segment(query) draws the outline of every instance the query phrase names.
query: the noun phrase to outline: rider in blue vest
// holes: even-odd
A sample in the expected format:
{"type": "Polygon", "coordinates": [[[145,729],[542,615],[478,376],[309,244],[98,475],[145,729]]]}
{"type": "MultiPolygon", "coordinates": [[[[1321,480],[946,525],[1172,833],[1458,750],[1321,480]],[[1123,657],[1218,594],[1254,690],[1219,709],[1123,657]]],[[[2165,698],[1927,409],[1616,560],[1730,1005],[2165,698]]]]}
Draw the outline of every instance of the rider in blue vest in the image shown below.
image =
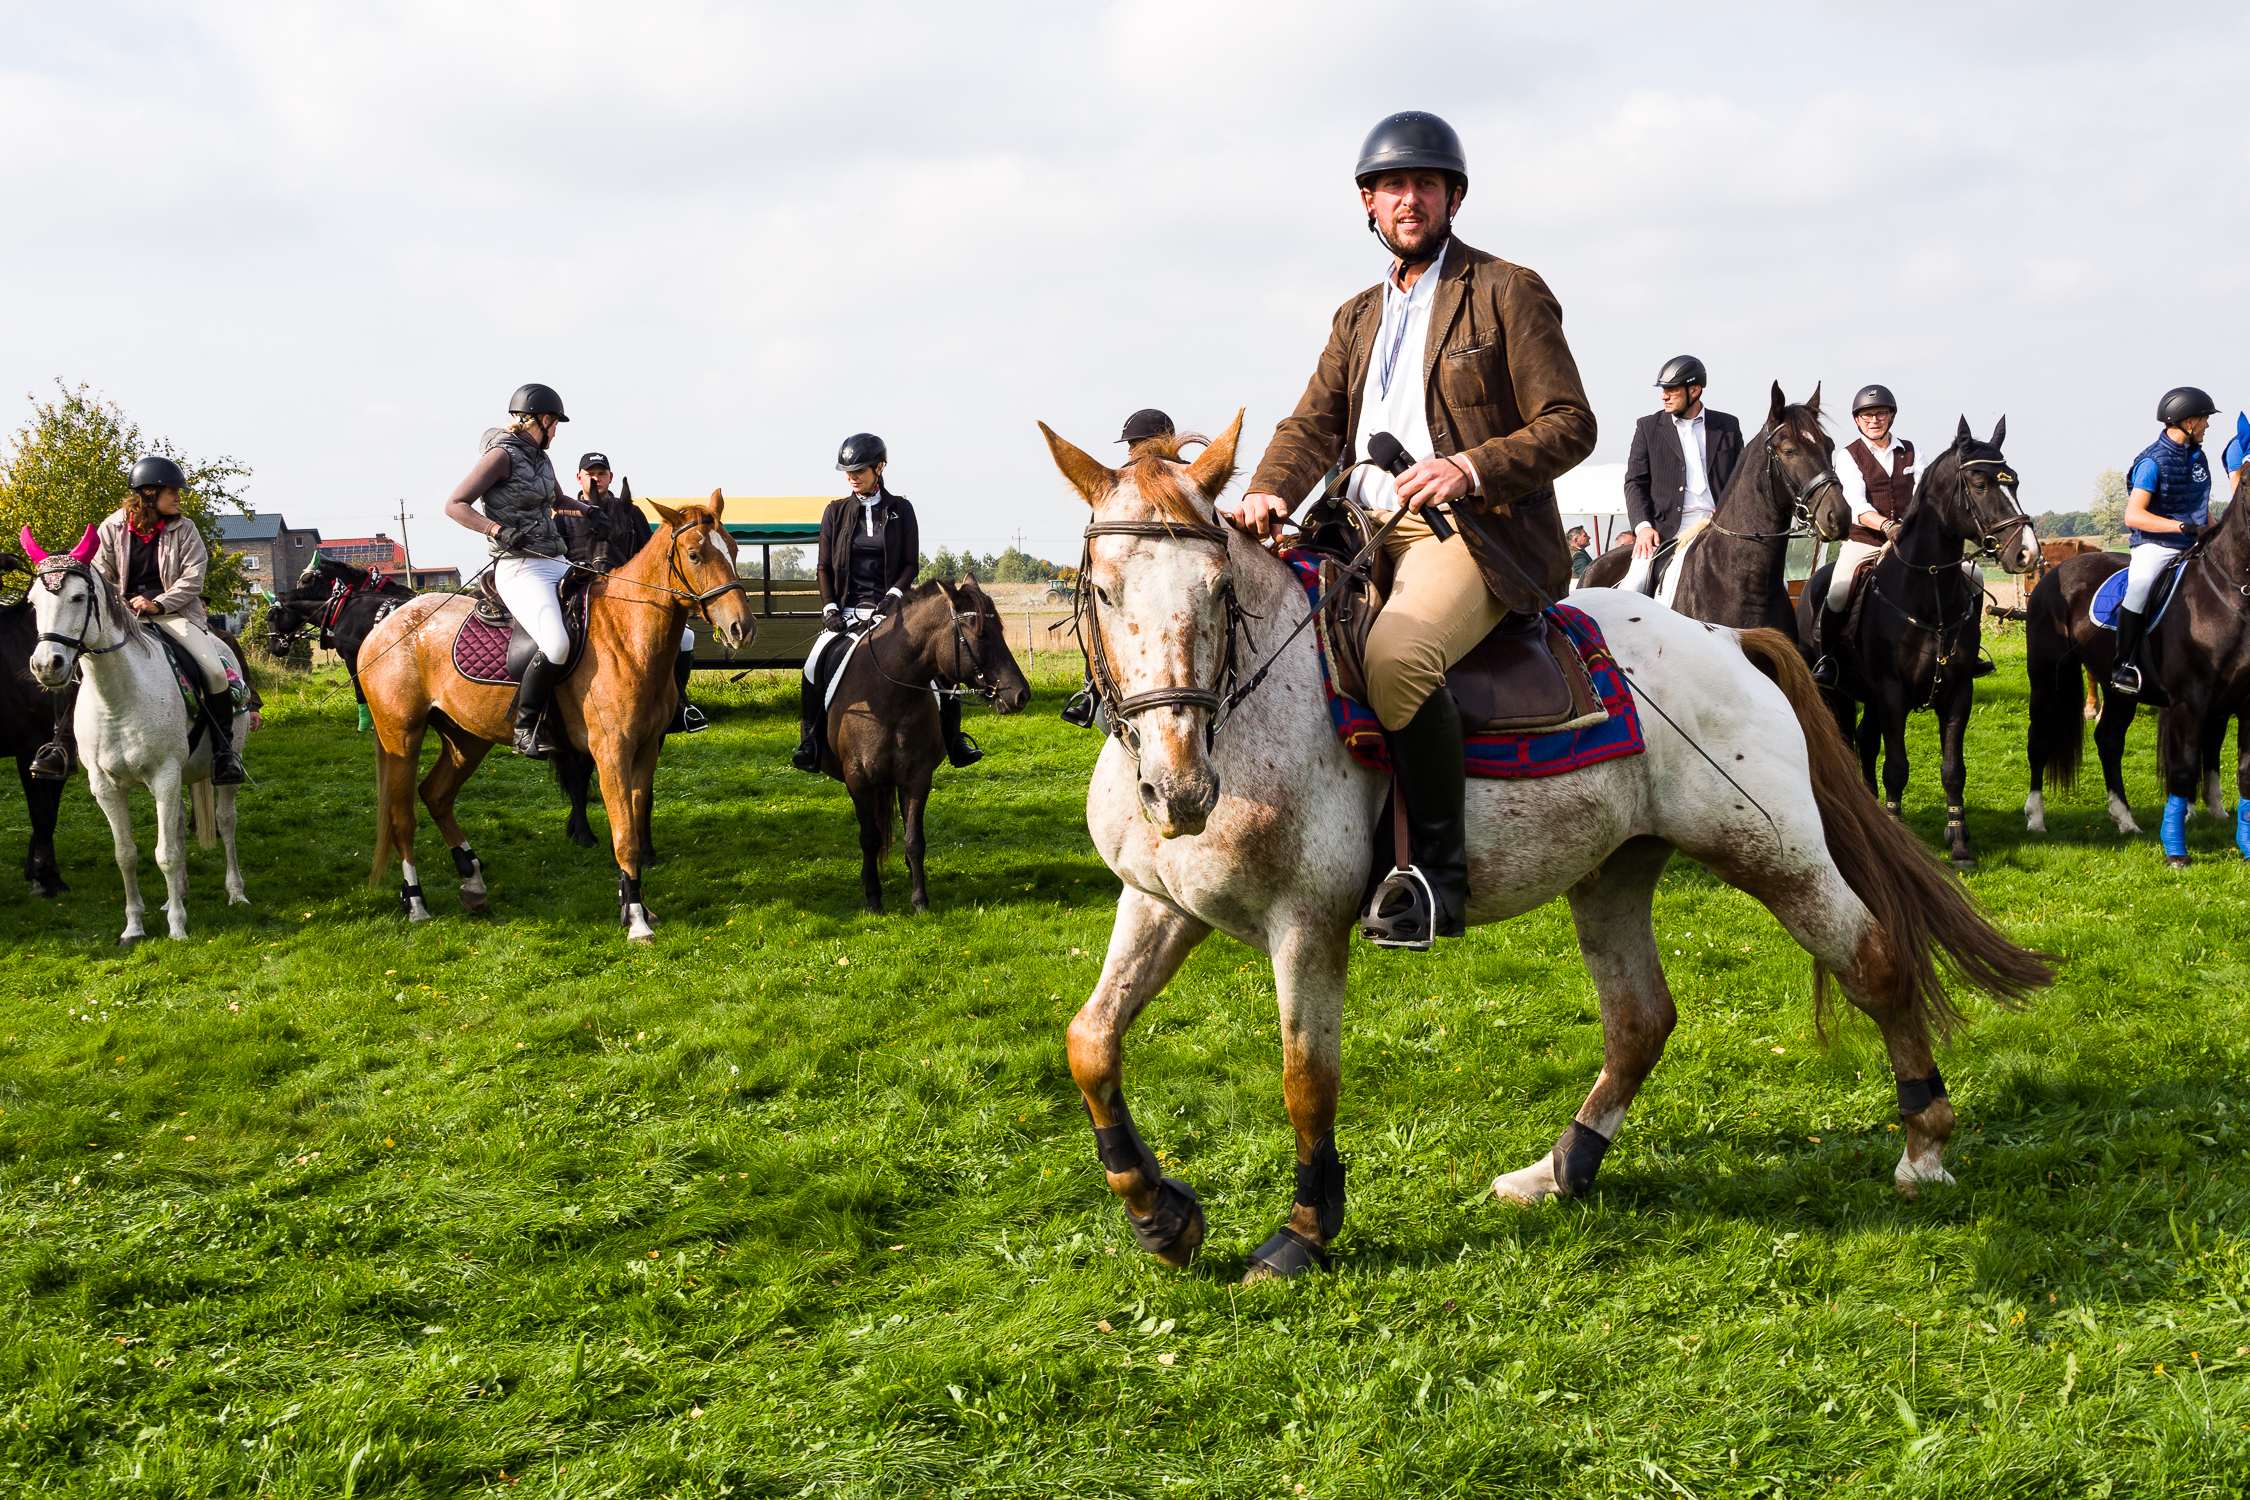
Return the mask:
{"type": "Polygon", "coordinates": [[[2131,541],[2127,586],[2117,617],[2118,636],[2111,685],[2122,692],[2139,694],[2143,681],[2135,660],[2145,626],[2143,610],[2151,589],[2166,565],[2192,544],[2209,519],[2211,475],[2201,444],[2216,406],[2204,391],[2190,386],[2168,390],[2158,406],[2158,420],[2165,424],[2163,433],[2135,459],[2128,477],[2129,494],[2124,518],[2131,541]]]}

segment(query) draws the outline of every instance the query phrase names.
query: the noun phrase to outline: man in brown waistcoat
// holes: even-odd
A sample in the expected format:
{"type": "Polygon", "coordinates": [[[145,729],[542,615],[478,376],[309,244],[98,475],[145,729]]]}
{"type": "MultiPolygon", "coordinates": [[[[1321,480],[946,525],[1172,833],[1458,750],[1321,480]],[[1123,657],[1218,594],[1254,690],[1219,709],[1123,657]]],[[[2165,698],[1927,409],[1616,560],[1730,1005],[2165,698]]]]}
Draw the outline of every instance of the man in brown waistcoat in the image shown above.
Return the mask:
{"type": "Polygon", "coordinates": [[[1915,483],[1916,446],[1892,434],[1897,402],[1887,387],[1873,383],[1857,391],[1852,404],[1852,416],[1862,435],[1844,450],[1853,463],[1839,472],[1852,510],[1852,524],[1838,554],[1819,624],[1819,657],[1813,675],[1823,686],[1836,687],[1841,673],[1837,653],[1852,591],[1852,582],[1860,566],[1884,547],[1912,500],[1915,483]]]}
{"type": "Polygon", "coordinates": [[[1259,535],[1269,535],[1333,466],[1366,454],[1376,434],[1391,433],[1415,462],[1396,477],[1372,466],[1352,471],[1351,492],[1382,517],[1406,509],[1388,544],[1396,579],[1366,644],[1370,704],[1386,732],[1406,807],[1415,878],[1385,880],[1363,922],[1385,945],[1427,949],[1432,938],[1462,933],[1467,902],[1462,729],[1443,674],[1506,618],[1535,630],[1538,612],[1567,591],[1572,575],[1552,482],[1591,453],[1597,429],[1550,290],[1536,273],[1465,245],[1451,233],[1468,181],[1456,132],[1436,115],[1408,111],[1381,121],[1364,143],[1355,175],[1361,212],[1394,259],[1384,281],[1347,301],[1335,315],[1326,348],[1296,409],[1279,427],[1243,497],[1218,506],[1229,522],[1259,535]],[[1421,513],[1444,505],[1459,534],[1440,542],[1421,513]]]}

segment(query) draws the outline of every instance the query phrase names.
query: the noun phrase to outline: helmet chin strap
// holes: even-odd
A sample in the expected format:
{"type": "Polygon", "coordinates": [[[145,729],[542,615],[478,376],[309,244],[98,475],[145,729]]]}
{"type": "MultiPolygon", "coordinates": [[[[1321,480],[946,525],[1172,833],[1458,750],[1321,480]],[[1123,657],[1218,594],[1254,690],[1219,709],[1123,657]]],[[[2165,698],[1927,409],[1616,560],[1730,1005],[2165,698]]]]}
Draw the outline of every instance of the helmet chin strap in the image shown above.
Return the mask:
{"type": "Polygon", "coordinates": [[[1406,267],[1423,265],[1435,260],[1449,242],[1451,234],[1450,217],[1420,253],[1411,252],[1404,249],[1381,230],[1372,214],[1368,216],[1368,229],[1385,245],[1386,249],[1406,267]]]}

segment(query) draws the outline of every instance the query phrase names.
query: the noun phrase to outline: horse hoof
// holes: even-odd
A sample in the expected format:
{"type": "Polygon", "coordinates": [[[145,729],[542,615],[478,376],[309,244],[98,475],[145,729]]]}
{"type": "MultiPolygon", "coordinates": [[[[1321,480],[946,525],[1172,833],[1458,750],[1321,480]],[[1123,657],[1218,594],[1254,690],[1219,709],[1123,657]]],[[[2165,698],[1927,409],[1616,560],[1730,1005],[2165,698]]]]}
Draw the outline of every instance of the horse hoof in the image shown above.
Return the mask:
{"type": "Polygon", "coordinates": [[[1244,1273],[1243,1284],[1249,1284],[1264,1280],[1293,1278],[1315,1267],[1322,1270],[1330,1269],[1330,1259],[1325,1249],[1286,1225],[1251,1253],[1249,1269],[1244,1273]]]}
{"type": "Polygon", "coordinates": [[[466,889],[462,889],[457,892],[460,902],[467,913],[474,915],[485,915],[488,911],[488,900],[486,892],[473,892],[466,889]]]}
{"type": "Polygon", "coordinates": [[[1178,1178],[1163,1178],[1150,1214],[1144,1217],[1127,1212],[1128,1225],[1140,1247],[1168,1266],[1181,1269],[1189,1265],[1206,1237],[1207,1223],[1198,1196],[1190,1185],[1178,1178]]]}
{"type": "Polygon", "coordinates": [[[1951,859],[1952,866],[1958,871],[1969,871],[1978,867],[1978,859],[1974,856],[1954,855],[1951,859]]]}
{"type": "Polygon", "coordinates": [[[2167,868],[2178,869],[2185,869],[2190,867],[2192,863],[2191,855],[2167,855],[2166,860],[2167,868]]]}

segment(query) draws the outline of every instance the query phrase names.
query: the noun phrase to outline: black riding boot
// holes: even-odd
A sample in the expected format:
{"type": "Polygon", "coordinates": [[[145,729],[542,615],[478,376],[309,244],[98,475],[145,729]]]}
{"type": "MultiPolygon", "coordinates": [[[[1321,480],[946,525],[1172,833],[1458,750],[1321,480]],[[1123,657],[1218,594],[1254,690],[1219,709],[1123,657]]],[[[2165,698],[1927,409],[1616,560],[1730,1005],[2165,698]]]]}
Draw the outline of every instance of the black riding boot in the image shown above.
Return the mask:
{"type": "Polygon", "coordinates": [[[808,678],[802,682],[800,711],[801,723],[800,744],[790,761],[795,768],[805,772],[818,773],[821,768],[821,729],[825,714],[824,694],[820,687],[808,678]]]}
{"type": "Polygon", "coordinates": [[[35,779],[59,781],[66,779],[79,762],[75,738],[74,713],[79,686],[75,679],[53,693],[54,737],[36,752],[27,773],[35,779]]]}
{"type": "Polygon", "coordinates": [[[1362,932],[1380,946],[1427,950],[1435,938],[1462,935],[1468,896],[1464,822],[1465,754],[1458,709],[1449,690],[1441,684],[1403,728],[1386,733],[1405,807],[1412,864],[1408,872],[1387,877],[1376,890],[1362,919],[1362,932]]]}
{"type": "Polygon", "coordinates": [[[1838,654],[1841,645],[1842,623],[1850,611],[1830,609],[1823,600],[1816,622],[1818,658],[1811,671],[1815,682],[1824,687],[1836,688],[1840,681],[1840,662],[1838,654]]]}
{"type": "Polygon", "coordinates": [[[545,731],[543,720],[560,668],[542,652],[536,652],[526,666],[515,702],[513,720],[513,749],[517,754],[540,760],[549,759],[555,748],[552,737],[545,731]]]}
{"type": "Polygon", "coordinates": [[[675,668],[675,679],[677,706],[674,720],[666,733],[697,733],[708,727],[708,721],[701,711],[689,703],[686,695],[694,658],[691,650],[678,653],[675,668]]]}
{"type": "Polygon", "coordinates": [[[960,698],[950,696],[941,700],[941,726],[949,763],[956,768],[969,767],[982,758],[984,753],[961,729],[962,708],[960,698]]]}
{"type": "Polygon", "coordinates": [[[215,692],[207,691],[204,697],[208,733],[212,736],[211,783],[215,786],[241,785],[247,779],[243,762],[233,742],[234,706],[231,691],[222,689],[215,692]]]}
{"type": "Polygon", "coordinates": [[[2142,675],[2136,661],[2145,626],[2143,613],[2120,607],[2117,613],[2117,636],[2115,661],[2109,681],[2112,687],[2129,694],[2138,695],[2142,689],[2142,675]]]}

